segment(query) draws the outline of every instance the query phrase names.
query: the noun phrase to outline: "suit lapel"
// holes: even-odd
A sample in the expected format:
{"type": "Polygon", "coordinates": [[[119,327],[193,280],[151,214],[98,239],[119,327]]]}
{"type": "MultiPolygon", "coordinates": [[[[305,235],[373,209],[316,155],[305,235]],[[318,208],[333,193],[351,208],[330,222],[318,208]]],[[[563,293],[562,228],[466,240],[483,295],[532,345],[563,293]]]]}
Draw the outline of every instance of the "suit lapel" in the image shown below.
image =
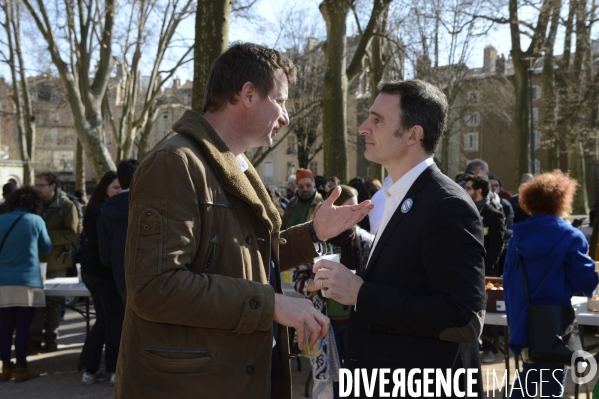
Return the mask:
{"type": "Polygon", "coordinates": [[[375,265],[377,258],[389,239],[391,239],[395,230],[399,224],[407,214],[407,213],[416,211],[411,209],[406,212],[402,212],[402,207],[409,198],[413,201],[414,206],[418,206],[418,202],[416,198],[417,194],[426,184],[432,177],[434,173],[440,172],[438,168],[434,163],[422,172],[412,185],[402,200],[402,201],[390,219],[378,241],[363,276],[363,278],[373,269],[373,265],[375,265]]]}

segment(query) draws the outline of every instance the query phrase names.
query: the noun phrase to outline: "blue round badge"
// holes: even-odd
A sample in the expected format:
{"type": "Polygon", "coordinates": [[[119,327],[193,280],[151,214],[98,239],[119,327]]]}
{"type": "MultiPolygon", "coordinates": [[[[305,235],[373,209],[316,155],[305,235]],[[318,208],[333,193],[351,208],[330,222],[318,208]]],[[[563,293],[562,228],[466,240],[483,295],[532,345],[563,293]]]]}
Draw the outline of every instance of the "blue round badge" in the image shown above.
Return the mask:
{"type": "Polygon", "coordinates": [[[413,200],[410,198],[409,198],[405,200],[401,206],[401,212],[403,213],[407,213],[412,208],[413,204],[413,200]]]}

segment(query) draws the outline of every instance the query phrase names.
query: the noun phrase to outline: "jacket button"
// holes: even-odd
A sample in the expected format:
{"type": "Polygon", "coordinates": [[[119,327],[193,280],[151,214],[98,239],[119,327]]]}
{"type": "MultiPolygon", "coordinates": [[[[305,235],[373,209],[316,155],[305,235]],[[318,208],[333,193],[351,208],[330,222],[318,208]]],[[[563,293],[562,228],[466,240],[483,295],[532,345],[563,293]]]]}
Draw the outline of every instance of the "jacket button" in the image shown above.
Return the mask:
{"type": "Polygon", "coordinates": [[[260,307],[260,302],[259,300],[254,298],[249,301],[249,304],[250,308],[254,310],[260,307]]]}
{"type": "Polygon", "coordinates": [[[251,234],[250,236],[249,234],[246,238],[246,242],[247,244],[251,244],[252,240],[251,234]]]}
{"type": "Polygon", "coordinates": [[[144,225],[143,229],[144,227],[144,230],[149,230],[149,225],[144,225]]]}
{"type": "Polygon", "coordinates": [[[250,366],[247,366],[246,370],[247,374],[253,375],[255,371],[255,367],[252,365],[248,365],[250,366]]]}
{"type": "Polygon", "coordinates": [[[146,214],[147,216],[151,216],[153,214],[151,212],[147,212],[146,214]]]}

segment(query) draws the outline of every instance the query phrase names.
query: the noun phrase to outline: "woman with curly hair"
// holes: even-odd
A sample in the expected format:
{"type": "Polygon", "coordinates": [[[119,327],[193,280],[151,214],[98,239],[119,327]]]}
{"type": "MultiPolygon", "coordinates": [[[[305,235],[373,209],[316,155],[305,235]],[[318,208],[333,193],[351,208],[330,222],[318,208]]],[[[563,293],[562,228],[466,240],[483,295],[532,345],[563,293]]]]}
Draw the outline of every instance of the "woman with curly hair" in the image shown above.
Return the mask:
{"type": "Polygon", "coordinates": [[[30,326],[37,307],[45,307],[45,300],[39,262],[39,252],[46,254],[50,252],[52,244],[43,219],[36,213],[40,210],[43,201],[36,190],[31,187],[25,187],[12,192],[5,202],[8,213],[0,215],[0,355],[2,362],[1,382],[8,381],[14,377],[16,382],[22,382],[39,376],[40,374],[29,369],[26,358],[30,334],[30,326]],[[13,334],[16,330],[15,343],[16,365],[11,362],[11,350],[13,334]]]}
{"type": "MultiPolygon", "coordinates": [[[[312,301],[313,306],[331,319],[331,333],[324,338],[323,353],[315,358],[310,358],[314,383],[312,394],[312,399],[326,399],[339,397],[338,384],[333,384],[339,369],[345,361],[345,349],[347,345],[351,307],[339,303],[329,298],[323,297],[320,288],[316,286],[314,279],[315,275],[312,270],[313,264],[299,266],[293,270],[292,282],[296,291],[312,301]]],[[[374,238],[369,232],[356,225],[328,241],[333,247],[333,253],[340,253],[340,263],[352,270],[356,270],[366,265],[368,257],[374,238]]],[[[354,205],[358,203],[358,192],[355,188],[345,185],[339,185],[341,193],[334,205],[338,206],[349,205],[354,205]]],[[[329,197],[333,190],[329,190],[325,199],[329,197]]]]}
{"type": "MultiPolygon", "coordinates": [[[[546,172],[521,185],[519,189],[519,202],[523,210],[531,215],[526,221],[513,225],[513,235],[509,242],[504,272],[504,283],[507,318],[511,333],[509,344],[514,354],[521,355],[529,345],[528,328],[528,302],[519,261],[521,255],[525,265],[530,303],[554,305],[571,306],[571,296],[575,293],[581,292],[590,297],[597,286],[599,279],[594,269],[594,262],[588,255],[588,244],[582,232],[570,225],[564,218],[570,215],[577,182],[560,171],[546,172]]],[[[523,371],[519,374],[526,377],[525,382],[515,383],[516,388],[523,388],[513,390],[512,397],[535,397],[537,389],[542,389],[543,395],[562,398],[565,386],[566,368],[552,364],[528,363],[523,355],[523,371]],[[541,380],[540,369],[547,369],[542,386],[537,387],[541,380]]]]}

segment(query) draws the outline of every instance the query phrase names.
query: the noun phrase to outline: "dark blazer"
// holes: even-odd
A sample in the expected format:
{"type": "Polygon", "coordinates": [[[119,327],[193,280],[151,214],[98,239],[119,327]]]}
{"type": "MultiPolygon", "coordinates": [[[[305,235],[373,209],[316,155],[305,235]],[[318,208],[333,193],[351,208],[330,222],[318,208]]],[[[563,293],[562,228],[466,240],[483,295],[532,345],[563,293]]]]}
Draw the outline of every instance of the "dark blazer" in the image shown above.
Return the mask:
{"type": "MultiPolygon", "coordinates": [[[[480,365],[478,339],[482,329],[486,299],[484,284],[484,261],[483,230],[478,211],[466,192],[457,184],[440,172],[436,165],[431,165],[415,181],[389,222],[377,243],[366,270],[361,270],[360,274],[364,281],[358,296],[356,308],[351,315],[348,349],[350,361],[346,368],[375,368],[406,369],[406,376],[411,368],[439,368],[443,369],[478,368],[480,378],[480,365]],[[402,207],[410,198],[413,204],[405,213],[407,206],[402,207]]],[[[478,391],[482,397],[482,384],[479,377],[478,391]]]]}

